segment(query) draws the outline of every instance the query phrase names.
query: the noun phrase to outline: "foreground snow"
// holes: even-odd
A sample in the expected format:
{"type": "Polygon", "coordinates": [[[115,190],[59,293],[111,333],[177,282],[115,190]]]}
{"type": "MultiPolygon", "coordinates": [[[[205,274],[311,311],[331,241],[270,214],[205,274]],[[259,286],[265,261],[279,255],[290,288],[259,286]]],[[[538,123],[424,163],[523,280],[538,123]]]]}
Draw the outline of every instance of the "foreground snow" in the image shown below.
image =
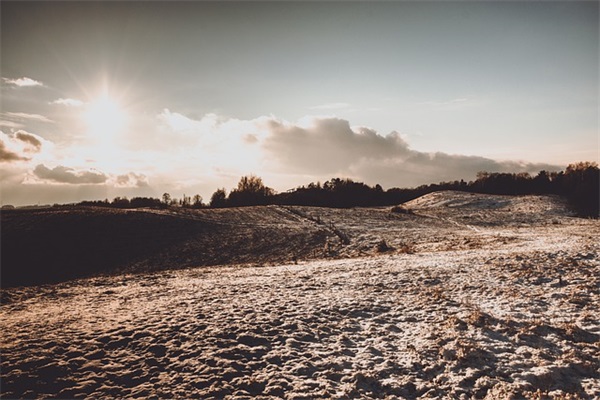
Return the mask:
{"type": "MultiPolygon", "coordinates": [[[[599,222],[556,215],[557,221],[524,220],[507,224],[489,223],[490,213],[471,210],[469,221],[481,220],[473,226],[453,213],[452,230],[437,226],[450,218],[433,202],[411,206],[433,225],[422,224],[420,231],[400,238],[385,231],[364,230],[363,246],[356,236],[341,252],[357,251],[383,236],[395,250],[368,257],[331,260],[302,261],[297,265],[207,267],[167,272],[96,278],[46,286],[4,290],[1,312],[2,397],[72,397],[248,398],[252,397],[297,399],[304,398],[484,398],[488,399],[558,397],[570,394],[583,398],[600,398],[600,322],[598,318],[600,291],[599,222]],[[410,255],[398,245],[408,239],[413,240],[410,255]]],[[[360,217],[336,221],[336,229],[357,233],[360,217]]],[[[307,217],[318,209],[299,208],[294,211],[307,217]]],[[[332,220],[337,210],[320,210],[321,215],[332,220]]]]}

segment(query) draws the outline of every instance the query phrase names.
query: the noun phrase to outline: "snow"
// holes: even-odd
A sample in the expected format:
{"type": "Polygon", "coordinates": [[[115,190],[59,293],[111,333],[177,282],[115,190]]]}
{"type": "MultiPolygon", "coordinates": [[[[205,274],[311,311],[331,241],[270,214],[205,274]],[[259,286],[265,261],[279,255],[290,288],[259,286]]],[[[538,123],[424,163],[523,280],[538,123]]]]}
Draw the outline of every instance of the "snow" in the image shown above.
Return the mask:
{"type": "Polygon", "coordinates": [[[303,259],[297,264],[226,265],[82,279],[54,285],[5,289],[1,308],[2,398],[50,397],[269,398],[481,398],[600,397],[600,322],[597,316],[600,297],[599,221],[573,218],[558,199],[538,196],[510,197],[444,192],[425,196],[406,205],[415,215],[395,215],[386,208],[340,210],[305,207],[275,208],[282,218],[295,218],[308,229],[319,215],[320,225],[331,232],[333,258],[303,259]],[[383,238],[393,249],[380,253],[374,247],[383,238]],[[350,238],[344,245],[333,228],[350,238]],[[410,244],[414,250],[406,253],[401,244],[410,244]]]}

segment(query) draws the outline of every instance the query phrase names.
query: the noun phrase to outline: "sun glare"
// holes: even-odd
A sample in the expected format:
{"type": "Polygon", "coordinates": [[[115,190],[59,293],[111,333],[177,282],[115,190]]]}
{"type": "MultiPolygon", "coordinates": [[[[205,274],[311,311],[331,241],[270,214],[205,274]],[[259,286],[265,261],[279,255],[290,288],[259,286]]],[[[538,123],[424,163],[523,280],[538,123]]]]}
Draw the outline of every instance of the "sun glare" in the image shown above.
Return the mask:
{"type": "Polygon", "coordinates": [[[88,134],[95,140],[100,142],[107,143],[111,142],[124,130],[126,123],[126,114],[119,104],[107,95],[103,95],[87,105],[83,118],[86,125],[88,134]]]}

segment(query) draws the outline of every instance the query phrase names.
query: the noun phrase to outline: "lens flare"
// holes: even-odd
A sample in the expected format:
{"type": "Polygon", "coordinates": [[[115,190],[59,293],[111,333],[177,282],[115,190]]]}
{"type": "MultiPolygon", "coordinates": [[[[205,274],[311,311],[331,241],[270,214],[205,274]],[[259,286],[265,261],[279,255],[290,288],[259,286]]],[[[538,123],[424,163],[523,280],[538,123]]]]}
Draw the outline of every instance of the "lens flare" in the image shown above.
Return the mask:
{"type": "Polygon", "coordinates": [[[127,122],[127,115],[120,105],[113,99],[107,95],[103,95],[87,105],[83,118],[87,128],[87,133],[92,139],[98,143],[111,144],[123,131],[127,122]]]}

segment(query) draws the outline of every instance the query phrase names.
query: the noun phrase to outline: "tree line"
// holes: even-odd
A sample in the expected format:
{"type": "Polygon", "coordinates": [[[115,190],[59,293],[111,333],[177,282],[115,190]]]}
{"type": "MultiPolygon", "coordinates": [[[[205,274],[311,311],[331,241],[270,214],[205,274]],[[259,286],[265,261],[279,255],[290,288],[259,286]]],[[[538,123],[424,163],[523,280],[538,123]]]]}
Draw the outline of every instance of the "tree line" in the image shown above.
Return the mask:
{"type": "Polygon", "coordinates": [[[85,201],[78,203],[78,205],[89,206],[109,207],[114,208],[141,208],[145,207],[154,208],[182,207],[187,208],[202,208],[207,206],[200,195],[194,195],[193,197],[184,195],[181,199],[174,198],[173,199],[169,193],[164,193],[161,199],[149,197],[133,197],[131,200],[126,197],[115,197],[111,202],[107,199],[103,200],[85,201]]]}
{"type": "Polygon", "coordinates": [[[573,208],[579,215],[587,217],[598,217],[600,205],[600,176],[598,164],[594,162],[581,162],[568,166],[564,171],[554,172],[540,171],[535,177],[528,173],[516,173],[478,172],[475,180],[467,182],[463,180],[424,185],[414,188],[391,188],[385,191],[379,184],[372,186],[350,179],[334,178],[323,183],[311,183],[279,194],[265,185],[260,177],[251,175],[242,177],[237,186],[228,193],[225,188],[216,189],[207,205],[199,194],[192,197],[184,195],[182,199],[173,198],[167,193],[163,194],[162,199],[135,197],[130,199],[118,197],[111,201],[86,201],[79,204],[123,208],[153,207],[216,208],[275,204],[282,205],[297,205],[342,208],[368,206],[385,206],[401,204],[426,194],[442,190],[454,190],[489,194],[512,195],[540,195],[553,194],[565,197],[573,208]]]}

